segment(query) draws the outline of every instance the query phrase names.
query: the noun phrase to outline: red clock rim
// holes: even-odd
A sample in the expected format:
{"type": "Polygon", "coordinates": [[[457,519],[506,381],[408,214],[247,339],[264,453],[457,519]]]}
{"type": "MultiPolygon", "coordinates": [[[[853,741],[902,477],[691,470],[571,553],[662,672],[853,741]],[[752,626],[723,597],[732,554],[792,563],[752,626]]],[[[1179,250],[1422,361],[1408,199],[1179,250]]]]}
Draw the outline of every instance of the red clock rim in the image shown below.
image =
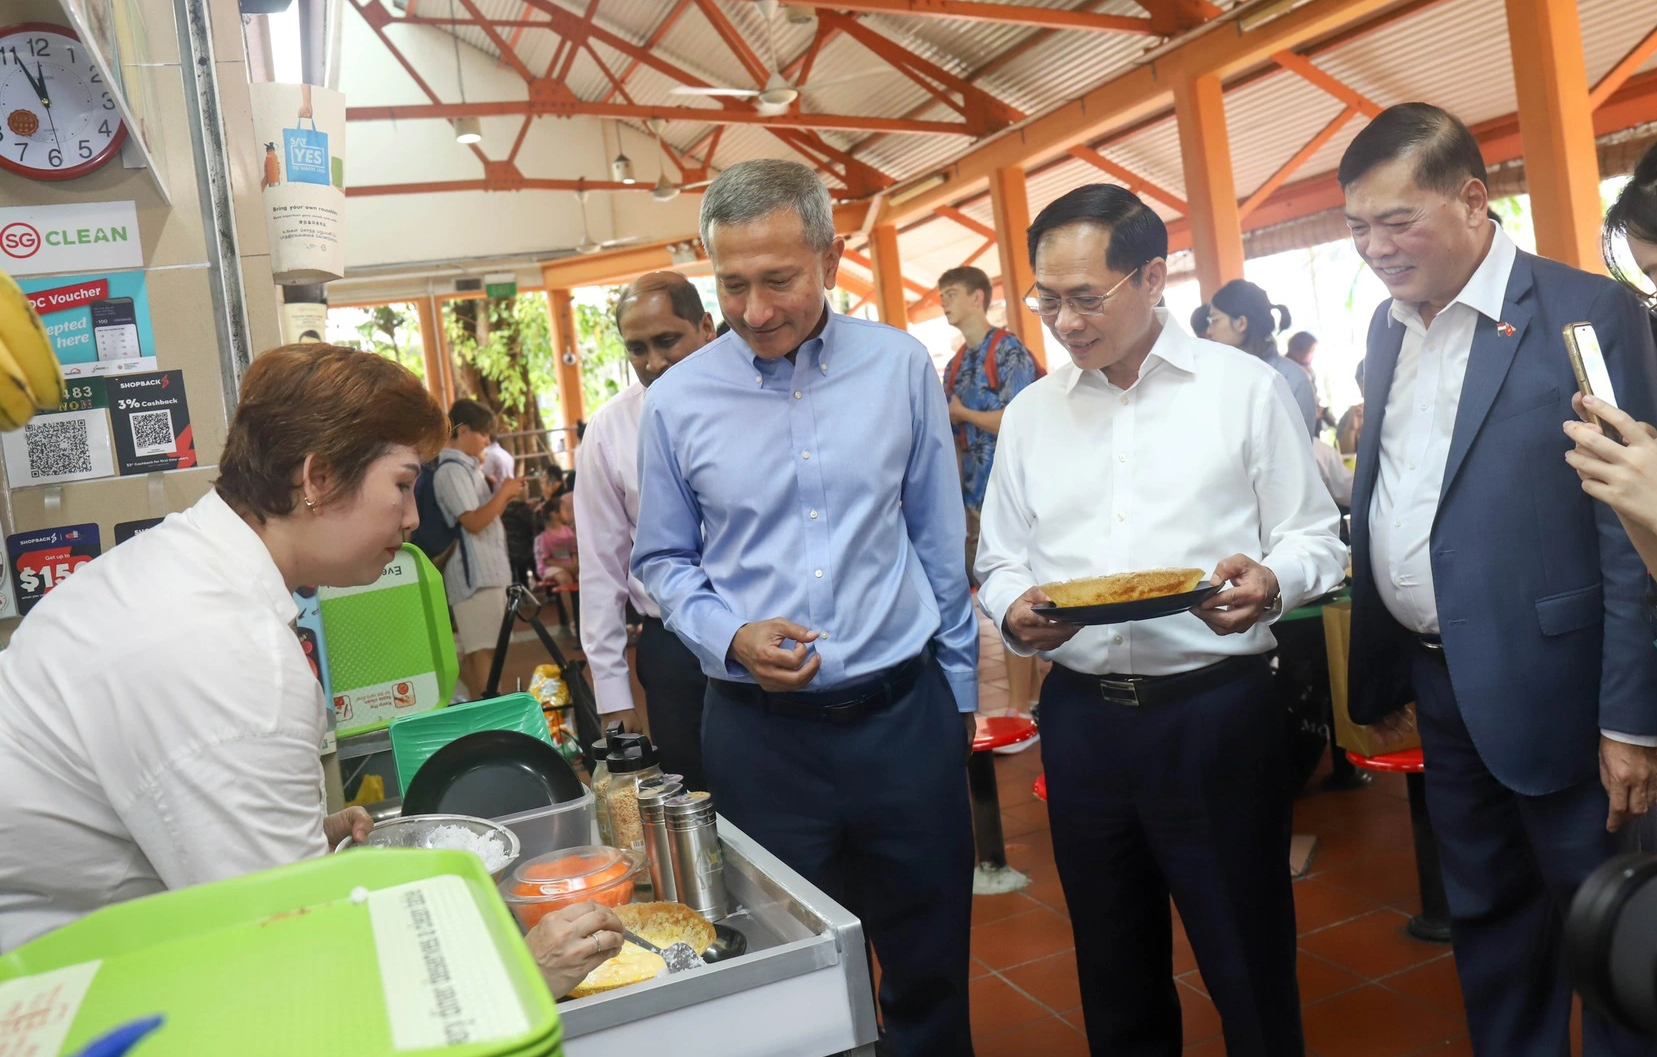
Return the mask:
{"type": "MultiPolygon", "coordinates": [[[[90,174],[109,162],[122,147],[129,131],[117,108],[118,129],[108,145],[92,158],[67,169],[48,170],[32,168],[10,160],[0,154],[0,168],[27,178],[45,181],[63,181],[90,174]]],[[[84,43],[72,27],[42,22],[21,22],[0,27],[0,38],[28,30],[47,31],[84,43]]]]}

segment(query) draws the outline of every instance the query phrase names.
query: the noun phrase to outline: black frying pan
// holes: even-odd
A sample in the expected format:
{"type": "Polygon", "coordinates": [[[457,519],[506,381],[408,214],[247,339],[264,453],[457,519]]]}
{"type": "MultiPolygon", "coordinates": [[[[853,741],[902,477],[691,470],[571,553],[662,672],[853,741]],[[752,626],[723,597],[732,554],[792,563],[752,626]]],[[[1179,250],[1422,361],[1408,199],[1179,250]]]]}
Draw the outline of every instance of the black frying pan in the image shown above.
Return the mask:
{"type": "Polygon", "coordinates": [[[549,743],[518,731],[492,730],[472,733],[457,739],[430,756],[405,787],[402,815],[461,814],[488,819],[579,799],[585,788],[576,773],[549,743]]]}

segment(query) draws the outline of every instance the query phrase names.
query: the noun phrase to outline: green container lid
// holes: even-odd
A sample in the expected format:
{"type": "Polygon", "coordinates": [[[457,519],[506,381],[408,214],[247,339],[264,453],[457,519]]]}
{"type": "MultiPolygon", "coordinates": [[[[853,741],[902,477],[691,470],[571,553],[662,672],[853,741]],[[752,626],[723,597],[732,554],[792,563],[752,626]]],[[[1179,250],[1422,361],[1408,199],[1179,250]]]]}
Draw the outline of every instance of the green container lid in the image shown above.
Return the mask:
{"type": "Polygon", "coordinates": [[[356,588],[322,588],[318,594],[339,738],[386,728],[396,718],[446,707],[457,681],[459,664],[441,574],[417,547],[407,543],[374,584],[356,588]]]}
{"type": "Polygon", "coordinates": [[[248,1057],[388,1057],[443,1053],[447,1057],[508,1057],[561,1054],[561,1029],[553,997],[481,861],[467,852],[401,849],[358,849],[238,878],[165,893],[105,908],[0,957],[0,1009],[44,992],[67,1027],[56,1052],[70,1055],[117,1027],[148,1016],[163,1014],[166,1022],[140,1044],[143,1057],[198,1057],[207,1053],[248,1057]]]}

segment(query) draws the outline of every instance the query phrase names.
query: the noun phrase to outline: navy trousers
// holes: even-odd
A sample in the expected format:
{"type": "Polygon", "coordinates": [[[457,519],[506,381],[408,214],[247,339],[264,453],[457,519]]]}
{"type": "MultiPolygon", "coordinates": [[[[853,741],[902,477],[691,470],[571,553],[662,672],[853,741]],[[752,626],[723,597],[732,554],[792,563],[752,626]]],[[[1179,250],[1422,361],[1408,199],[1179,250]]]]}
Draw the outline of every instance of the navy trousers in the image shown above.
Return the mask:
{"type": "MultiPolygon", "coordinates": [[[[1563,920],[1576,890],[1589,873],[1620,849],[1620,838],[1605,831],[1609,797],[1596,779],[1542,797],[1520,795],[1505,787],[1487,770],[1463,721],[1443,659],[1421,648],[1412,665],[1419,725],[1423,745],[1427,804],[1439,845],[1455,955],[1474,1052],[1482,1057],[1569,1057],[1570,986],[1560,953],[1563,920]]],[[[1652,1053],[1652,1045],[1586,1011],[1583,1017],[1583,1057],[1630,1057],[1652,1053]]]]}
{"type": "Polygon", "coordinates": [[[636,650],[636,673],[645,692],[650,728],[664,772],[682,774],[687,789],[707,790],[701,747],[701,724],[707,681],[696,655],[657,619],[645,617],[636,650]]]}
{"type": "Polygon", "coordinates": [[[1056,666],[1041,692],[1043,749],[1055,859],[1073,924],[1087,1036],[1093,1057],[1179,1057],[1183,1044],[1180,1004],[1173,976],[1170,895],[1177,906],[1208,991],[1221,1015],[1228,1057],[1298,1057],[1304,1052],[1298,995],[1294,907],[1288,864],[1292,812],[1284,780],[1284,725],[1265,658],[1240,677],[1213,690],[1154,706],[1132,707],[1102,701],[1096,681],[1056,666]]]}
{"type": "Polygon", "coordinates": [[[885,710],[847,724],[764,714],[754,703],[734,700],[709,684],[703,720],[703,761],[718,810],[780,859],[860,918],[882,969],[879,998],[884,1030],[881,1052],[896,1057],[972,1057],[968,988],[974,843],[965,767],[968,739],[952,693],[940,668],[932,661],[906,696],[885,710]]]}

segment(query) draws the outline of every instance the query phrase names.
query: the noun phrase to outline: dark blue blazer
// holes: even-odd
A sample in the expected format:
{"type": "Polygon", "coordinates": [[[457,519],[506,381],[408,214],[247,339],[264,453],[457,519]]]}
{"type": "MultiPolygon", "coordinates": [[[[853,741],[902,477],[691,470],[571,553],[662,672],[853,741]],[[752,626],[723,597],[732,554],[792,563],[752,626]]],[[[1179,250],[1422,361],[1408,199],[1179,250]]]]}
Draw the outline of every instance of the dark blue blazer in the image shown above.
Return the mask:
{"type": "MultiPolygon", "coordinates": [[[[1510,278],[1500,323],[1479,317],[1429,547],[1439,618],[1456,698],[1480,756],[1496,779],[1521,794],[1541,795],[1596,778],[1600,729],[1657,736],[1657,647],[1645,604],[1646,570],[1612,510],[1588,497],[1563,455],[1573,446],[1562,430],[1576,385],[1561,333],[1566,324],[1589,321],[1600,339],[1619,404],[1639,421],[1657,422],[1657,358],[1646,313],[1633,296],[1613,281],[1520,251],[1510,278]]],[[[1381,304],[1367,336],[1365,417],[1353,493],[1353,611],[1349,708],[1355,722],[1375,722],[1413,699],[1410,670],[1413,638],[1391,615],[1378,595],[1370,555],[1369,513],[1377,482],[1385,409],[1405,331],[1381,304]]]]}

